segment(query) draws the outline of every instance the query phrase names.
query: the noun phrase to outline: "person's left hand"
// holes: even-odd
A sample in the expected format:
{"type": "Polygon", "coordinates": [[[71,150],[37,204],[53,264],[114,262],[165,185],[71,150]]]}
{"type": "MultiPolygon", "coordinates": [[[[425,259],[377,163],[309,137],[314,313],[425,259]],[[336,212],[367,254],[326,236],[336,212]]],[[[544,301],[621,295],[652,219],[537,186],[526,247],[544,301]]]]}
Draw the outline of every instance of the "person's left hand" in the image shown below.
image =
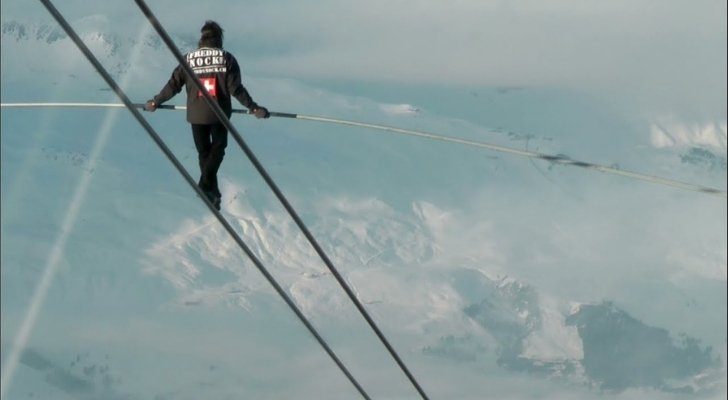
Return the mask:
{"type": "Polygon", "coordinates": [[[157,108],[157,104],[153,100],[149,100],[145,103],[144,108],[145,111],[154,112],[157,108]]]}

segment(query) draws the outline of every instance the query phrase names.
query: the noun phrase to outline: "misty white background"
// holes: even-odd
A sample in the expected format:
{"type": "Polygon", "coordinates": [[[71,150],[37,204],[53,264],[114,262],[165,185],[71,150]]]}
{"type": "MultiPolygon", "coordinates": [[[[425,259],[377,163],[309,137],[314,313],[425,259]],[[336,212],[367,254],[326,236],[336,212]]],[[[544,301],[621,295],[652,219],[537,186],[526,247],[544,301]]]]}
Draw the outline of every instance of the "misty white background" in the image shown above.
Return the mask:
{"type": "MultiPolygon", "coordinates": [[[[561,321],[579,304],[611,300],[645,324],[696,337],[721,357],[721,367],[697,384],[700,398],[725,398],[726,320],[726,203],[723,199],[479,151],[341,128],[281,120],[256,121],[238,116],[234,121],[314,231],[429,392],[436,398],[680,398],[649,387],[604,394],[580,380],[562,381],[501,370],[495,366],[492,339],[461,311],[481,295],[454,284],[472,269],[494,280],[506,277],[536,288],[548,327],[531,338],[531,354],[548,360],[581,356],[578,336],[561,321]],[[447,336],[473,339],[491,350],[474,364],[429,356],[422,349],[439,346],[447,336]]],[[[678,2],[417,2],[413,1],[196,3],[161,1],[149,4],[182,47],[195,45],[202,21],[213,18],[225,28],[226,48],[237,56],[253,99],[273,110],[334,116],[431,131],[609,164],[725,189],[725,166],[683,161],[694,147],[726,160],[726,3],[718,1],[678,2]]],[[[26,345],[53,366],[40,370],[20,361],[10,394],[46,398],[194,398],[203,394],[224,398],[243,391],[259,398],[356,397],[340,375],[208,215],[126,111],[21,111],[2,109],[2,202],[3,375],[7,370],[7,359],[74,198],[77,181],[90,178],[48,294],[26,345]],[[51,378],[60,371],[95,382],[95,392],[64,387],[51,378]],[[86,366],[112,364],[112,385],[69,364],[80,357],[86,366]],[[92,145],[107,124],[108,142],[95,157],[92,145]]],[[[221,174],[227,214],[352,368],[378,398],[413,398],[414,394],[232,142],[221,174]]],[[[27,24],[29,37],[21,39],[3,31],[2,62],[2,101],[117,101],[68,39],[47,43],[42,33],[56,24],[37,2],[2,1],[2,21],[27,24]]],[[[57,5],[136,101],[144,101],[159,90],[176,64],[132,3],[108,2],[66,2],[57,5]]],[[[160,112],[147,116],[195,176],[195,152],[182,113],[160,112]]]]}

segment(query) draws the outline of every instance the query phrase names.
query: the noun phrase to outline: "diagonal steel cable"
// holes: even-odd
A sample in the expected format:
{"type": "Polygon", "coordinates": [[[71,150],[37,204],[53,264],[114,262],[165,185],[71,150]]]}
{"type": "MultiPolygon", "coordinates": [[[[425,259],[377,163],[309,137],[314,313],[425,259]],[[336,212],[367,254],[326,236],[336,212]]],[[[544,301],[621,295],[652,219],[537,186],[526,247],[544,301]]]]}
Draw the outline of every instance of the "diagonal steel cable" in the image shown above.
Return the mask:
{"type": "Polygon", "coordinates": [[[428,399],[428,397],[416,379],[409,370],[393,347],[382,332],[324,251],[318,243],[307,227],[250,148],[246,143],[220,107],[203,86],[169,35],[148,6],[144,0],[134,0],[140,9],[173,54],[187,76],[199,92],[203,94],[206,103],[213,111],[221,123],[226,127],[254,166],[300,229],[332,274],[396,362],[423,399],[428,399]]]}
{"type": "Polygon", "coordinates": [[[246,254],[291,309],[329,355],[336,364],[365,399],[371,399],[368,395],[336,355],[323,338],[268,271],[262,263],[244,242],[218,210],[211,203],[197,185],[194,180],[164,142],[141,114],[119,86],[75,32],[62,15],[55,7],[50,0],[40,0],[49,12],[56,20],[92,65],[122,101],[126,107],[143,127],[169,160],[202,200],[238,245],[246,254]]]}

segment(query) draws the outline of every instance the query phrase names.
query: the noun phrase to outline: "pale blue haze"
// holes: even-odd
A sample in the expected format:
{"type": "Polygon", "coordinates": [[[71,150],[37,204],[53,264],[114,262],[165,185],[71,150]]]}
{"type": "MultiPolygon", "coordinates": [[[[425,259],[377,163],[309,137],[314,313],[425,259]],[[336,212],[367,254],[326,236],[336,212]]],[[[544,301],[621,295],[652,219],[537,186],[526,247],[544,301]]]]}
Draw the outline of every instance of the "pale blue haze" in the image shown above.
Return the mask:
{"type": "MultiPolygon", "coordinates": [[[[232,119],[433,399],[724,399],[726,395],[726,201],[722,198],[471,148],[355,128],[281,119],[259,120],[237,115],[232,119]]],[[[377,0],[365,2],[313,1],[196,2],[160,1],[149,3],[183,50],[192,48],[204,19],[216,19],[226,30],[226,48],[237,56],[253,99],[272,110],[372,122],[548,153],[726,189],[726,3],[661,1],[430,2],[377,0]]],[[[126,110],[1,109],[2,258],[1,281],[3,399],[355,399],[358,394],[220,227],[126,110]],[[38,297],[43,275],[49,276],[47,294],[38,297]],[[28,324],[34,299],[39,314],[28,324]]],[[[221,173],[223,212],[310,318],[374,399],[416,399],[414,391],[232,140],[221,173]]],[[[2,1],[2,102],[119,102],[38,2],[2,1]]],[[[175,61],[130,1],[68,2],[56,4],[135,101],[150,99],[167,80],[175,61]]],[[[182,112],[160,111],[145,115],[193,175],[197,175],[196,153],[182,112]]]]}

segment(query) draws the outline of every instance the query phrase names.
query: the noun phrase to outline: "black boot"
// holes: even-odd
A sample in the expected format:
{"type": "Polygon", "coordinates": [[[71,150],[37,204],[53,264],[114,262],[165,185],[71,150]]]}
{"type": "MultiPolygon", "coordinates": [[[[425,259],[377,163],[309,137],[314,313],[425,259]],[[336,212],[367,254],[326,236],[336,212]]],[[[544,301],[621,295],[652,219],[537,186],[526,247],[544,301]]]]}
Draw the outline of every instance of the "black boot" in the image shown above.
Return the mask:
{"type": "Polygon", "coordinates": [[[221,196],[217,195],[214,191],[206,191],[205,193],[209,200],[215,208],[219,211],[221,208],[221,196]]]}
{"type": "Polygon", "coordinates": [[[210,191],[206,190],[203,189],[202,191],[213,206],[219,211],[221,208],[221,196],[217,195],[214,191],[210,191]]]}

